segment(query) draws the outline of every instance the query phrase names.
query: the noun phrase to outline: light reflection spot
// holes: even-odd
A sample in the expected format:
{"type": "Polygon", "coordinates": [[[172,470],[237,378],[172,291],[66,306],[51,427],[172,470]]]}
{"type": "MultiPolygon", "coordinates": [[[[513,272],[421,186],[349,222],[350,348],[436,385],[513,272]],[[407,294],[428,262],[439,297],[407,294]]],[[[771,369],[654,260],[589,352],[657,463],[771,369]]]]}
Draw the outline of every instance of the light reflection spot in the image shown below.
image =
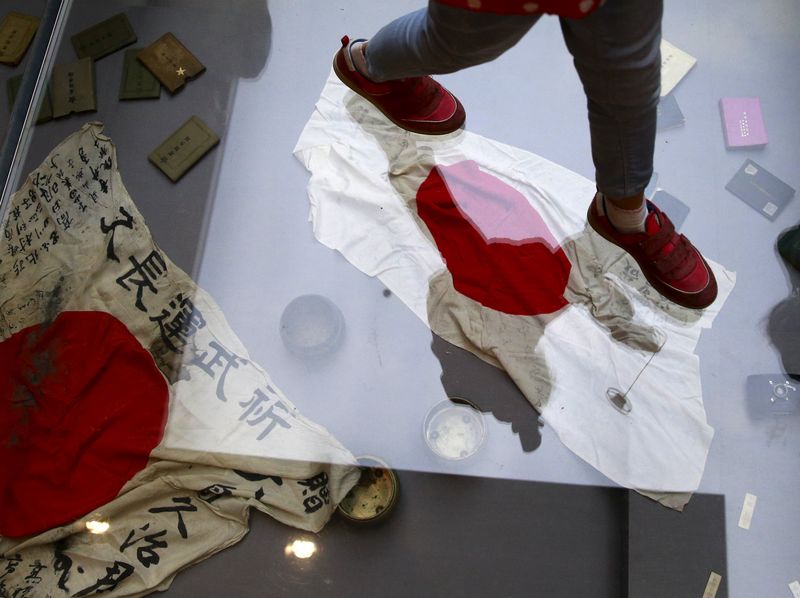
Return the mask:
{"type": "Polygon", "coordinates": [[[86,522],[86,527],[89,532],[95,534],[101,534],[105,533],[109,530],[110,526],[109,522],[105,521],[92,520],[86,522]]]}
{"type": "Polygon", "coordinates": [[[295,540],[286,547],[285,552],[287,556],[293,556],[299,559],[307,559],[312,557],[316,553],[317,549],[316,545],[313,541],[305,540],[295,540]]]}

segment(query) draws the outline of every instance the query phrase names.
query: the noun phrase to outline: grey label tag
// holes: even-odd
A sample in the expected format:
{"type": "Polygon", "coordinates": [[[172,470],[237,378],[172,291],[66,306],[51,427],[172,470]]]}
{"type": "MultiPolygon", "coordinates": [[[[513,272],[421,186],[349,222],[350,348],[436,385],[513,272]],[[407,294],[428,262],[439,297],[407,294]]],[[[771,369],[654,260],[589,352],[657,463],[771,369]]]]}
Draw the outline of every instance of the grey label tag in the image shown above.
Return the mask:
{"type": "Polygon", "coordinates": [[[676,230],[680,230],[681,226],[685,221],[690,211],[689,207],[674,196],[659,188],[654,195],[652,201],[656,205],[667,215],[674,225],[676,230]]]}
{"type": "Polygon", "coordinates": [[[661,98],[657,108],[657,129],[662,130],[672,128],[683,125],[685,121],[684,116],[673,93],[661,98]]]}
{"type": "Polygon", "coordinates": [[[738,197],[747,204],[769,219],[775,220],[794,195],[795,190],[759,165],[748,158],[726,186],[726,189],[738,197]]]}

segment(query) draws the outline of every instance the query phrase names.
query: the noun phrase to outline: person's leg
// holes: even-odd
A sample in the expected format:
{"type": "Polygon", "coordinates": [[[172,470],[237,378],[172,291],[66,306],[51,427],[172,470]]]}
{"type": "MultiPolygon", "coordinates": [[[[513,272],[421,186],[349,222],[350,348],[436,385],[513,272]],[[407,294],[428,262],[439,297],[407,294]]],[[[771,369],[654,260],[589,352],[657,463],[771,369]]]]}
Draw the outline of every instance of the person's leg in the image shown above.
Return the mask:
{"type": "Polygon", "coordinates": [[[623,228],[642,227],[646,214],[643,193],[652,175],[656,124],[656,114],[660,91],[660,55],[662,0],[608,0],[605,5],[587,18],[579,20],[561,19],[562,31],[586,93],[597,188],[611,202],[609,209],[623,228]]]}
{"type": "Polygon", "coordinates": [[[587,97],[593,156],[598,192],[587,213],[590,226],[607,240],[624,249],[636,260],[647,279],[657,291],[675,303],[692,308],[705,308],[717,298],[717,285],[712,271],[698,250],[682,235],[677,232],[667,216],[644,198],[644,190],[652,175],[657,109],[660,93],[660,55],[662,0],[607,0],[604,6],[583,20],[561,20],[565,40],[572,55],[587,97]]]}
{"type": "Polygon", "coordinates": [[[342,82],[371,103],[396,125],[416,133],[438,135],[454,132],[464,124],[466,113],[456,97],[428,75],[451,72],[492,60],[514,45],[537,20],[539,15],[503,16],[469,11],[429,2],[429,7],[396,20],[382,29],[370,40],[351,40],[346,36],[342,38],[342,46],[334,58],[333,70],[342,82]]]}
{"type": "Polygon", "coordinates": [[[374,81],[387,81],[410,77],[449,73],[494,60],[517,43],[538,19],[540,15],[496,15],[489,13],[479,13],[430,2],[429,7],[397,19],[384,27],[367,43],[366,54],[367,76],[374,81]]]}

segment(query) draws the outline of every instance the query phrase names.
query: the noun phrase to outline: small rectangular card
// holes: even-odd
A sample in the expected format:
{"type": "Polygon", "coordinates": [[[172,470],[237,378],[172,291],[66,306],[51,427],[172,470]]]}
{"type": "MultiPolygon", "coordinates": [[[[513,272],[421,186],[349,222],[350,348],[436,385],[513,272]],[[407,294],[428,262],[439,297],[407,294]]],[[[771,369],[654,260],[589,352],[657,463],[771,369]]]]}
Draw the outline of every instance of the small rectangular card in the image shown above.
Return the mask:
{"type": "Polygon", "coordinates": [[[757,501],[757,496],[749,493],[746,493],[738,524],[739,527],[746,530],[749,530],[751,525],[754,512],[757,501]]]}
{"type": "Polygon", "coordinates": [[[125,50],[122,76],[119,94],[119,100],[152,99],[159,98],[161,93],[161,86],[158,80],[143,65],[137,58],[140,48],[125,50]]]}
{"type": "Polygon", "coordinates": [[[663,97],[669,94],[691,69],[696,63],[697,59],[663,39],[660,46],[661,54],[661,88],[660,95],[663,97]]]}
{"type": "Polygon", "coordinates": [[[726,146],[732,148],[759,146],[767,144],[768,140],[759,99],[755,97],[748,97],[736,98],[730,97],[719,100],[726,146]]]}
{"type": "Polygon", "coordinates": [[[137,41],[137,37],[127,17],[123,12],[114,16],[72,36],[71,41],[76,53],[79,58],[90,57],[97,60],[137,41]]]}
{"type": "Polygon", "coordinates": [[[152,44],[138,53],[138,58],[158,79],[172,94],[184,86],[187,80],[197,76],[206,70],[204,66],[172,33],[167,33],[152,44]]]}
{"type": "Polygon", "coordinates": [[[51,81],[51,86],[53,110],[53,118],[59,118],[70,114],[96,110],[96,96],[94,62],[92,58],[86,57],[71,63],[56,65],[53,69],[51,81]]]}
{"type": "Polygon", "coordinates": [[[663,130],[676,127],[683,125],[685,121],[684,116],[678,104],[674,94],[670,94],[661,98],[657,108],[657,130],[663,130]]]}
{"type": "Polygon", "coordinates": [[[674,196],[659,188],[653,196],[652,202],[664,212],[665,212],[674,225],[676,230],[680,230],[688,215],[691,209],[674,196]]]}
{"type": "Polygon", "coordinates": [[[716,598],[722,579],[720,575],[712,571],[709,576],[709,578],[705,590],[703,594],[703,598],[716,598]]]}
{"type": "Polygon", "coordinates": [[[786,205],[794,196],[795,190],[762,167],[748,158],[725,187],[728,190],[770,220],[774,221],[786,205]]]}
{"type": "Polygon", "coordinates": [[[202,121],[197,116],[192,116],[184,123],[148,156],[149,160],[166,174],[175,183],[195,164],[219,142],[219,137],[202,121]]]}
{"type": "Polygon", "coordinates": [[[0,26],[0,63],[15,66],[20,63],[30,44],[37,30],[40,20],[36,17],[17,12],[11,12],[5,15],[0,26]]]}
{"type": "MultiPolygon", "coordinates": [[[[43,95],[37,118],[36,124],[40,124],[52,120],[52,104],[49,89],[45,89],[44,97],[43,95]]],[[[22,79],[23,75],[18,75],[7,80],[7,94],[8,98],[9,112],[12,110],[20,87],[22,83],[22,79]]]]}

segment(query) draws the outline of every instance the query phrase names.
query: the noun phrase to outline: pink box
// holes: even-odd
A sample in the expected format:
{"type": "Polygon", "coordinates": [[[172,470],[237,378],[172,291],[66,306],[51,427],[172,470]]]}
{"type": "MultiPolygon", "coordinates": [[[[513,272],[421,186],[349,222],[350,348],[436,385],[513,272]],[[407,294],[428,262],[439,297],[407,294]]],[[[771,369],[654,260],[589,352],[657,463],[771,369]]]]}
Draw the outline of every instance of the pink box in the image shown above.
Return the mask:
{"type": "Polygon", "coordinates": [[[768,141],[766,130],[764,125],[760,102],[758,98],[724,98],[720,99],[720,105],[726,144],[728,148],[747,147],[765,145],[768,141]]]}

